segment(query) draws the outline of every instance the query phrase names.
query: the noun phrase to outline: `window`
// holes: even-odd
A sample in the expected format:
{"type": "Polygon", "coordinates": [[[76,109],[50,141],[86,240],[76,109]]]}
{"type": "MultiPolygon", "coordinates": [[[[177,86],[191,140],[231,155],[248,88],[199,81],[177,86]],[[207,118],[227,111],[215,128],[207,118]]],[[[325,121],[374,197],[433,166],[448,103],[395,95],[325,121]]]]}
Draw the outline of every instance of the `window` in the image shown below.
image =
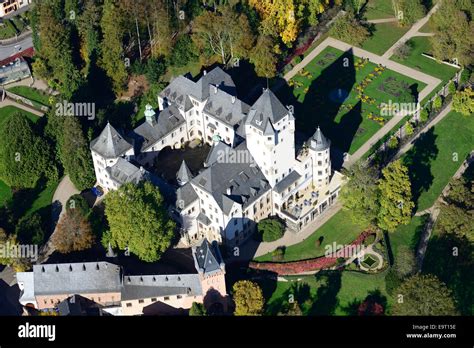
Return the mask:
{"type": "Polygon", "coordinates": [[[166,301],[168,301],[170,299],[169,296],[165,296],[164,299],[166,301]]]}
{"type": "Polygon", "coordinates": [[[144,303],[144,301],[145,300],[141,299],[137,302],[142,303],[144,303]]]}
{"type": "Polygon", "coordinates": [[[234,225],[237,225],[237,219],[234,219],[234,225]]]}
{"type": "Polygon", "coordinates": [[[183,297],[181,295],[177,295],[177,299],[181,299],[183,297]]]}
{"type": "Polygon", "coordinates": [[[318,171],[318,174],[319,176],[323,174],[323,172],[322,171],[318,171]]]}
{"type": "Polygon", "coordinates": [[[131,307],[132,305],[132,303],[128,302],[130,303],[126,303],[126,307],[131,307]]]}

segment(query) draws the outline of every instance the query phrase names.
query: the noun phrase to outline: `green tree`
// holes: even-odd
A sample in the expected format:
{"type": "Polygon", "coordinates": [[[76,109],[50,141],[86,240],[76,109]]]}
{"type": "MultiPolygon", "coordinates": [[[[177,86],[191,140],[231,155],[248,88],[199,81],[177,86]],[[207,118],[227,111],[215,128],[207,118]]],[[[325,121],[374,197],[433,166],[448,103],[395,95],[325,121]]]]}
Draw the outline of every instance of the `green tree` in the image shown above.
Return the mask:
{"type": "Polygon", "coordinates": [[[59,145],[61,161],[66,172],[68,173],[71,180],[75,187],[81,191],[93,186],[96,180],[91,155],[87,141],[83,133],[79,123],[75,117],[66,117],[63,123],[63,131],[60,137],[59,145]]]}
{"type": "MultiPolygon", "coordinates": [[[[12,267],[15,272],[24,272],[28,270],[31,266],[31,261],[27,259],[23,258],[13,257],[10,255],[0,254],[0,265],[7,265],[12,267]]],[[[6,231],[2,228],[0,228],[0,245],[7,247],[8,246],[12,251],[14,248],[18,248],[18,242],[14,234],[7,235],[6,231]]]]}
{"type": "Polygon", "coordinates": [[[338,39],[353,45],[357,46],[361,46],[364,41],[369,37],[369,33],[368,29],[364,26],[356,19],[352,13],[349,13],[345,15],[340,17],[334,22],[329,31],[330,35],[338,39]]]}
{"type": "Polygon", "coordinates": [[[278,220],[274,218],[268,218],[262,220],[258,222],[257,226],[259,234],[261,235],[264,242],[270,242],[279,239],[283,236],[284,232],[284,227],[282,223],[278,220]]]}
{"type": "Polygon", "coordinates": [[[45,140],[35,134],[31,121],[21,113],[15,113],[6,119],[0,126],[0,177],[8,186],[16,188],[34,188],[41,179],[47,179],[51,181],[58,181],[58,172],[51,148],[45,140]]]}
{"type": "Polygon", "coordinates": [[[403,316],[431,316],[454,315],[458,315],[455,301],[452,296],[451,290],[447,288],[445,284],[440,281],[434,275],[421,275],[417,274],[404,281],[397,290],[398,299],[392,307],[392,314],[403,316]]]}
{"type": "Polygon", "coordinates": [[[469,86],[462,91],[457,91],[453,96],[453,102],[452,106],[453,110],[462,114],[466,116],[472,115],[474,112],[474,92],[469,86]]]}
{"type": "Polygon", "coordinates": [[[123,185],[117,190],[109,192],[105,199],[105,214],[107,218],[110,229],[103,238],[102,244],[107,246],[110,241],[112,247],[117,247],[121,250],[127,250],[136,255],[142,260],[148,262],[153,262],[159,260],[162,254],[170,247],[172,239],[174,235],[175,225],[168,215],[163,198],[157,187],[148,182],[142,182],[137,185],[130,183],[123,185]]]}
{"type": "Polygon", "coordinates": [[[397,9],[396,17],[398,18],[400,24],[405,26],[406,25],[411,25],[420,19],[424,17],[426,13],[426,9],[423,5],[421,0],[392,0],[397,9]]]}
{"type": "Polygon", "coordinates": [[[123,27],[124,15],[119,6],[116,0],[105,0],[103,7],[103,15],[101,21],[101,26],[103,37],[101,44],[101,50],[102,54],[101,59],[101,65],[113,82],[114,90],[117,92],[121,91],[125,86],[128,75],[126,68],[125,55],[123,47],[123,41],[124,31],[123,27]]]}
{"type": "Polygon", "coordinates": [[[416,262],[414,253],[409,246],[402,245],[398,248],[395,262],[394,266],[397,273],[400,278],[403,278],[412,274],[415,269],[416,262]]]}
{"type": "Polygon", "coordinates": [[[349,180],[341,189],[340,198],[343,205],[343,208],[349,212],[353,221],[362,225],[372,224],[376,222],[379,208],[378,199],[377,174],[375,169],[362,162],[357,162],[350,170],[345,172],[349,180]]]}
{"type": "Polygon", "coordinates": [[[258,316],[263,314],[264,300],[263,294],[261,288],[255,283],[251,281],[246,280],[242,280],[235,283],[233,287],[233,297],[235,304],[235,310],[234,315],[239,316],[258,316]]]}
{"type": "Polygon", "coordinates": [[[196,61],[198,57],[195,52],[196,48],[191,39],[188,35],[183,35],[178,38],[175,45],[172,50],[170,58],[170,62],[172,66],[181,67],[186,65],[192,61],[196,61]]]}
{"type": "Polygon", "coordinates": [[[402,164],[401,160],[394,161],[382,170],[382,177],[379,181],[380,199],[379,198],[380,209],[378,215],[378,226],[383,230],[391,232],[395,231],[399,225],[405,225],[410,222],[411,214],[414,204],[411,200],[412,199],[411,186],[407,167],[402,164]]]}
{"type": "Polygon", "coordinates": [[[460,238],[465,237],[470,241],[474,243],[474,209],[467,210],[452,204],[441,206],[439,217],[438,217],[435,229],[442,233],[451,233],[456,235],[460,237],[460,238]]]}
{"type": "Polygon", "coordinates": [[[391,149],[396,149],[398,147],[399,143],[398,138],[395,136],[393,136],[389,139],[388,143],[388,147],[391,149]]]}
{"type": "Polygon", "coordinates": [[[273,43],[272,39],[268,36],[264,35],[260,35],[257,40],[257,42],[253,49],[251,50],[249,59],[251,63],[255,65],[255,71],[258,76],[269,78],[274,77],[276,73],[277,57],[273,49],[273,43]]]}
{"type": "Polygon", "coordinates": [[[438,95],[436,95],[432,102],[432,106],[434,110],[439,110],[441,108],[442,104],[442,100],[440,96],[438,95]]]}
{"type": "Polygon", "coordinates": [[[35,213],[26,215],[19,219],[15,229],[15,233],[19,241],[24,244],[32,244],[41,245],[44,240],[44,233],[42,225],[42,220],[41,216],[37,213],[35,213]]]}
{"type": "Polygon", "coordinates": [[[451,60],[455,58],[463,65],[467,66],[473,62],[474,40],[474,23],[471,19],[473,14],[472,11],[472,2],[468,6],[464,6],[462,1],[454,0],[443,0],[440,4],[439,9],[434,13],[430,19],[430,26],[434,35],[430,39],[431,44],[433,51],[435,57],[441,60],[451,60]]]}
{"type": "Polygon", "coordinates": [[[414,133],[414,129],[412,123],[408,122],[407,122],[404,127],[405,134],[408,136],[412,135],[414,133]]]}
{"type": "Polygon", "coordinates": [[[100,20],[102,15],[101,10],[101,6],[99,6],[96,0],[84,0],[82,11],[77,19],[77,27],[82,44],[81,45],[81,56],[88,66],[89,65],[94,54],[99,50],[100,42],[100,20]]]}
{"type": "Polygon", "coordinates": [[[67,201],[65,205],[66,211],[75,210],[79,210],[81,214],[82,215],[86,217],[90,216],[91,210],[91,209],[85,198],[80,194],[73,194],[67,201]]]}
{"type": "Polygon", "coordinates": [[[420,121],[422,122],[426,122],[428,119],[428,115],[429,117],[428,111],[426,109],[422,109],[420,112],[420,121]]]}
{"type": "Polygon", "coordinates": [[[206,316],[207,314],[207,312],[203,304],[201,303],[193,302],[191,307],[189,311],[189,316],[206,316]]]}

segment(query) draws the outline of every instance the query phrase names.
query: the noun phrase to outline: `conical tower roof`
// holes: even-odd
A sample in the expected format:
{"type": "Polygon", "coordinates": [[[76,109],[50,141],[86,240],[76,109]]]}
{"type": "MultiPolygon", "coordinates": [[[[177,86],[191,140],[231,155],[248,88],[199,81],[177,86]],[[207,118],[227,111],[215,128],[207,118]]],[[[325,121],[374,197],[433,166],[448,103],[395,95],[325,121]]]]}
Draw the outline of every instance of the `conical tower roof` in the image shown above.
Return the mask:
{"type": "Polygon", "coordinates": [[[322,151],[328,149],[330,146],[330,140],[325,137],[320,129],[319,125],[316,131],[310,140],[310,148],[316,151],[322,151]]]}
{"type": "Polygon", "coordinates": [[[99,154],[105,158],[116,158],[120,156],[133,147],[133,145],[127,141],[124,137],[122,137],[116,129],[108,123],[104,129],[98,137],[91,142],[91,149],[99,154]]]}
{"type": "Polygon", "coordinates": [[[183,160],[179,169],[176,175],[176,176],[178,183],[178,184],[183,185],[190,181],[192,178],[193,177],[191,172],[186,163],[185,160],[183,160]]]}

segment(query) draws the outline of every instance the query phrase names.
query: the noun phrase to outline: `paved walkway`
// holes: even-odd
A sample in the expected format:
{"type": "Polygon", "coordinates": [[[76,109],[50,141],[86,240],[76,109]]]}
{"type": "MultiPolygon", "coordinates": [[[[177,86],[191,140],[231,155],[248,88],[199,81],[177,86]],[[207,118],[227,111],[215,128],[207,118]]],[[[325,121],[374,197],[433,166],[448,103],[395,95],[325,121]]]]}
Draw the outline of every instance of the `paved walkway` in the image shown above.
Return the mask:
{"type": "Polygon", "coordinates": [[[439,2],[428,12],[428,14],[417,22],[391,47],[384,53],[382,57],[387,59],[393,55],[398,46],[404,43],[414,36],[425,36],[424,33],[420,33],[419,31],[428,21],[433,13],[435,13],[439,7],[439,2]]]}
{"type": "Polygon", "coordinates": [[[2,108],[8,106],[13,106],[31,113],[37,116],[41,117],[45,114],[44,113],[36,109],[30,107],[24,104],[16,102],[16,101],[10,99],[6,99],[2,101],[0,101],[0,108],[2,108]]]}
{"type": "Polygon", "coordinates": [[[374,19],[365,21],[365,22],[375,24],[387,23],[392,22],[396,22],[398,21],[397,18],[393,17],[389,17],[391,18],[374,19]]]}

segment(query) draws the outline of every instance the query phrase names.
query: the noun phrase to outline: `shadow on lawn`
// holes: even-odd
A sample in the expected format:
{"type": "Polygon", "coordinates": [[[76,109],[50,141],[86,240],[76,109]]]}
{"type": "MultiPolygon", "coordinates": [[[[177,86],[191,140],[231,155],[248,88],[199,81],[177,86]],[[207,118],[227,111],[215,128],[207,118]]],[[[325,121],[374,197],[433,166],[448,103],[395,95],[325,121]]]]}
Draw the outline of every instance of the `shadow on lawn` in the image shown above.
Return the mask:
{"type": "Polygon", "coordinates": [[[403,160],[404,164],[408,167],[408,173],[410,178],[413,202],[415,203],[415,212],[418,208],[418,200],[422,193],[428,191],[432,184],[434,178],[431,169],[431,163],[436,159],[439,152],[436,142],[437,135],[434,134],[434,128],[432,128],[422,135],[420,137],[414,144],[412,149],[406,154],[403,160]]]}
{"type": "MultiPolygon", "coordinates": [[[[362,109],[360,101],[344,114],[340,120],[336,121],[336,117],[340,111],[346,97],[354,87],[356,80],[356,72],[354,66],[354,57],[352,49],[344,53],[325,69],[321,73],[316,79],[312,81],[305,95],[303,102],[299,102],[295,96],[294,88],[284,83],[280,83],[276,94],[285,105],[292,105],[295,111],[296,125],[297,130],[304,132],[307,137],[312,136],[319,125],[323,132],[332,142],[333,147],[339,149],[334,153],[341,153],[348,152],[358,129],[362,121],[362,109]]],[[[342,158],[335,158],[332,165],[337,169],[342,165],[342,158]]]]}
{"type": "Polygon", "coordinates": [[[474,261],[472,257],[474,250],[474,245],[468,241],[465,237],[461,238],[453,234],[446,234],[442,235],[433,235],[430,240],[423,263],[422,273],[435,275],[451,289],[458,304],[458,307],[462,315],[472,315],[473,311],[473,304],[472,299],[474,295],[474,272],[471,271],[474,267],[474,261]],[[453,252],[457,250],[457,255],[453,252]]]}
{"type": "Polygon", "coordinates": [[[356,316],[366,316],[381,315],[385,312],[387,305],[387,297],[381,294],[380,290],[376,289],[377,290],[370,291],[367,296],[364,300],[355,299],[349,303],[346,307],[342,307],[342,309],[347,315],[356,316]]]}
{"type": "Polygon", "coordinates": [[[316,280],[324,282],[318,289],[315,300],[312,305],[308,313],[310,315],[334,315],[335,310],[338,305],[338,300],[337,296],[341,288],[341,283],[342,271],[322,271],[315,275],[316,280]]]}

